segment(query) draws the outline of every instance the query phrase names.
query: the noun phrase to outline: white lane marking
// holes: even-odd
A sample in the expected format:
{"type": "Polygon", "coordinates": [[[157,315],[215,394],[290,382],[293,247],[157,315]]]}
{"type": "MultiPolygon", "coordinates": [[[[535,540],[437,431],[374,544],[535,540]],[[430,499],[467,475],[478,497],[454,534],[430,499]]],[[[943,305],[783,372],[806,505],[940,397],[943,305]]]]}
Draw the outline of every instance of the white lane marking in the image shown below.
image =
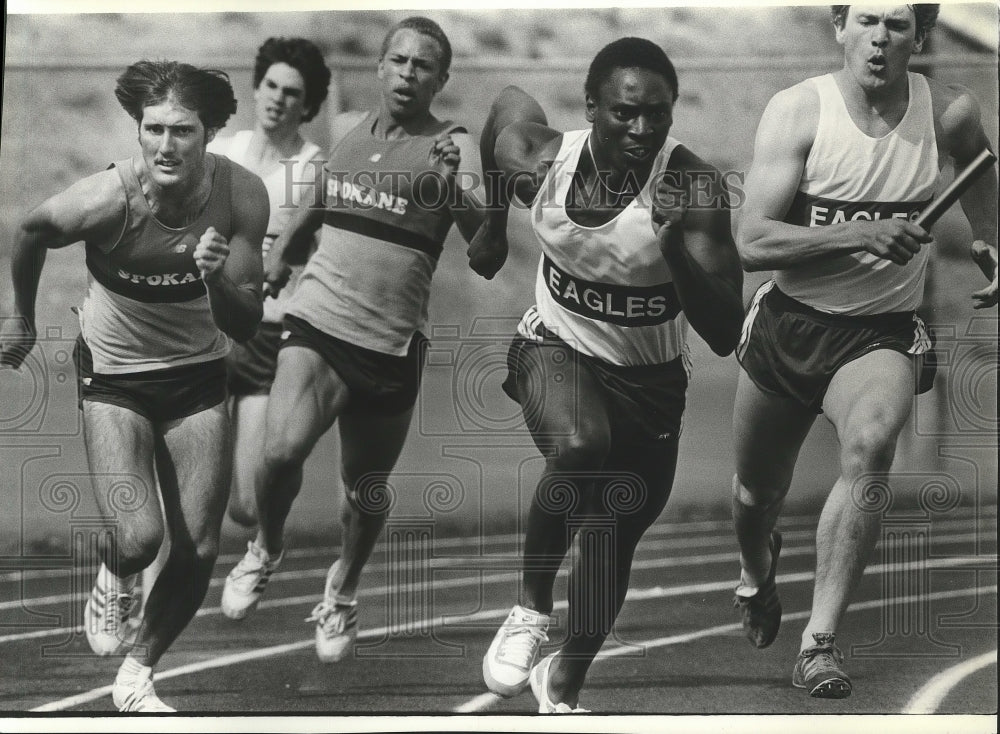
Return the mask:
{"type": "MultiPolygon", "coordinates": [[[[447,548],[474,547],[510,543],[518,541],[523,537],[523,532],[480,536],[470,535],[447,538],[435,538],[433,547],[442,549],[447,548]]],[[[732,529],[732,520],[714,520],[679,523],[659,523],[652,526],[646,533],[647,537],[688,531],[696,532],[732,529]]],[[[17,570],[0,573],[0,583],[71,575],[74,569],[60,568],[56,569],[17,570]]],[[[307,559],[327,557],[340,551],[340,546],[322,546],[303,548],[288,548],[285,553],[285,559],[307,559]]],[[[815,524],[816,516],[800,515],[783,519],[783,525],[806,524],[815,524]]],[[[244,557],[241,553],[220,555],[217,560],[217,564],[235,563],[244,557]]],[[[376,543],[375,552],[385,551],[385,540],[376,543]]],[[[996,519],[996,516],[982,516],[980,520],[996,519]]],[[[957,519],[943,522],[958,522],[957,519]]]]}
{"type": "MultiPolygon", "coordinates": [[[[161,680],[215,668],[233,665],[307,648],[315,642],[310,639],[205,660],[156,673],[156,678],[161,680]]],[[[509,606],[467,614],[449,614],[406,624],[408,633],[474,621],[505,617],[509,612],[509,606]]],[[[648,600],[680,595],[702,593],[715,584],[698,584],[667,588],[659,587],[631,590],[626,597],[630,600],[648,600]]],[[[997,586],[967,589],[955,592],[943,592],[864,602],[849,608],[877,608],[892,601],[906,601],[918,599],[942,599],[982,592],[995,593],[997,586]]],[[[36,712],[59,711],[98,699],[108,694],[111,687],[104,686],[31,709],[36,712]]],[[[397,626],[384,626],[358,633],[358,639],[381,638],[398,632],[397,626]]],[[[964,564],[968,558],[932,559],[924,568],[937,568],[964,564]]],[[[815,575],[809,571],[777,578],[784,583],[811,579],[815,575]]],[[[876,574],[903,564],[876,564],[865,570],[865,575],[876,574]]],[[[554,610],[567,608],[567,601],[554,604],[554,610]]],[[[710,629],[740,629],[740,624],[710,629]]],[[[731,582],[726,582],[725,588],[731,588],[731,582]]]]}
{"type": "MultiPolygon", "coordinates": [[[[509,553],[454,557],[447,556],[430,559],[430,571],[437,571],[457,567],[461,570],[469,570],[469,566],[478,564],[483,573],[494,569],[513,568],[520,569],[521,557],[519,549],[511,548],[509,553]]],[[[642,543],[638,551],[687,550],[697,547],[716,546],[723,542],[735,543],[730,535],[693,538],[676,538],[642,543]]],[[[60,604],[73,601],[74,594],[59,594],[20,600],[0,602],[0,610],[60,604]]],[[[269,587],[278,582],[296,581],[311,578],[325,578],[328,568],[318,568],[283,571],[275,571],[270,578],[269,587]]],[[[787,531],[783,536],[789,540],[807,540],[813,537],[815,530],[787,531]]],[[[225,575],[210,580],[210,588],[224,586],[225,575]]],[[[384,562],[369,564],[366,568],[370,571],[386,568],[389,564],[384,562]]],[[[974,533],[956,537],[955,541],[974,539],[974,533]]],[[[940,536],[946,540],[952,536],[940,536]]]]}
{"type": "MultiPolygon", "coordinates": [[[[442,571],[456,567],[460,570],[472,570],[468,567],[478,564],[480,572],[506,568],[520,569],[521,557],[514,548],[515,555],[484,555],[469,557],[447,557],[430,559],[430,571],[442,571]]],[[[647,552],[669,550],[688,550],[701,546],[718,546],[722,540],[733,542],[729,536],[710,536],[705,538],[687,539],[674,539],[646,542],[641,545],[637,552],[647,552]]],[[[76,597],[70,593],[0,602],[0,611],[60,604],[74,601],[76,597]]],[[[287,571],[276,571],[270,579],[269,588],[276,582],[288,582],[314,578],[326,578],[327,567],[287,571]]],[[[688,561],[705,563],[729,561],[736,557],[734,553],[694,556],[688,556],[671,565],[699,565],[688,561]]],[[[787,540],[812,540],[814,530],[784,532],[783,537],[787,540]]],[[[958,542],[975,539],[976,533],[952,536],[948,535],[939,536],[941,541],[958,542]]],[[[210,589],[224,586],[225,577],[217,577],[210,580],[210,589]]],[[[786,555],[793,555],[808,552],[809,547],[789,548],[786,555]]],[[[370,564],[366,569],[373,571],[388,567],[388,562],[370,564]]],[[[384,591],[384,587],[379,587],[379,591],[384,591]]]]}
{"type": "MultiPolygon", "coordinates": [[[[434,539],[435,549],[468,547],[477,548],[482,546],[518,542],[523,538],[523,532],[482,536],[469,536],[434,539]]],[[[682,523],[656,523],[645,533],[644,538],[688,531],[697,532],[719,530],[732,531],[732,520],[713,520],[682,523]]],[[[957,508],[954,514],[958,517],[934,521],[931,526],[936,530],[955,526],[968,527],[968,516],[977,515],[977,522],[997,521],[997,505],[989,505],[976,512],[974,508],[957,508]]],[[[74,569],[60,568],[56,569],[31,569],[0,572],[0,583],[18,582],[44,578],[64,577],[72,574],[74,569]]],[[[338,545],[312,548],[290,548],[286,550],[286,559],[303,559],[326,558],[341,551],[338,545]]],[[[802,524],[815,531],[816,515],[796,515],[781,518],[781,528],[802,524]]],[[[244,554],[225,554],[216,559],[218,565],[236,563],[244,554]]],[[[385,550],[384,540],[376,544],[376,552],[385,550]]]]}
{"type": "MultiPolygon", "coordinates": [[[[638,641],[627,646],[621,645],[602,650],[595,659],[595,663],[611,658],[633,653],[637,648],[648,649],[681,644],[708,637],[742,630],[742,624],[738,622],[703,629],[687,633],[643,641],[638,641]]],[[[846,612],[854,612],[880,608],[891,603],[908,603],[917,601],[921,602],[962,597],[980,593],[996,593],[998,586],[993,586],[905,596],[891,598],[887,600],[870,600],[849,605],[846,612]]],[[[480,695],[453,709],[452,713],[474,713],[490,708],[503,699],[491,693],[480,695]]],[[[782,614],[782,620],[786,622],[810,618],[811,610],[782,614]]],[[[978,661],[983,657],[992,656],[992,663],[996,662],[997,650],[955,667],[962,667],[978,661]]],[[[934,713],[930,711],[916,711],[912,713],[934,713]]],[[[656,598],[651,595],[643,598],[656,598]]]]}
{"type": "MultiPolygon", "coordinates": [[[[392,587],[382,586],[363,589],[358,594],[359,598],[383,596],[389,592],[400,593],[427,590],[428,585],[436,591],[451,588],[460,588],[477,584],[492,584],[518,580],[521,575],[519,570],[505,573],[450,579],[436,579],[429,583],[413,582],[392,587]]],[[[738,562],[738,553],[729,552],[679,558],[656,558],[633,562],[632,571],[675,567],[684,567],[738,562]]],[[[74,631],[67,626],[34,631],[0,635],[0,644],[64,635],[74,631]]],[[[322,596],[318,594],[302,595],[261,601],[257,609],[270,609],[317,603],[322,596]]],[[[46,604],[64,603],[72,600],[72,595],[61,595],[22,602],[17,601],[0,604],[0,608],[20,608],[26,605],[34,607],[46,604]]],[[[989,556],[959,556],[943,559],[930,559],[929,564],[944,563],[949,566],[970,562],[997,564],[997,556],[989,556]]],[[[326,569],[314,569],[297,572],[286,572],[286,580],[325,576],[326,569]]],[[[782,557],[812,554],[814,550],[812,545],[782,548],[782,557]]],[[[938,542],[962,542],[977,538],[979,533],[954,534],[937,537],[938,542]]],[[[729,589],[734,582],[726,581],[701,584],[698,590],[704,592],[729,589]]],[[[201,607],[196,613],[196,617],[221,614],[221,606],[201,607]]],[[[661,541],[643,544],[642,550],[650,551],[658,550],[674,541],[661,541]]],[[[786,583],[803,580],[801,575],[785,574],[777,577],[786,583]]],[[[558,576],[565,576],[569,571],[563,567],[558,576]]],[[[81,634],[83,628],[78,626],[75,631],[81,634]]],[[[789,538],[795,533],[787,533],[784,537],[789,538]]]]}
{"type": "MultiPolygon", "coordinates": [[[[487,554],[468,557],[440,557],[430,559],[431,571],[446,570],[450,567],[467,567],[474,564],[481,564],[483,572],[513,564],[519,569],[521,561],[520,555],[501,555],[487,554]]],[[[636,552],[644,552],[667,550],[689,550],[696,547],[710,547],[726,541],[735,542],[730,535],[653,541],[643,541],[636,552]]],[[[61,604],[74,601],[75,596],[71,594],[58,594],[47,596],[0,602],[0,611],[61,604]]],[[[275,571],[269,583],[295,581],[311,578],[325,578],[328,568],[316,568],[291,571],[275,571]]],[[[955,543],[979,539],[982,535],[978,530],[972,533],[939,535],[934,539],[940,542],[955,543]]],[[[785,531],[782,536],[787,540],[811,540],[814,535],[814,529],[797,531],[785,531]]],[[[713,556],[697,556],[706,563],[730,561],[732,554],[713,556]]],[[[783,554],[787,556],[809,551],[808,547],[784,549],[783,554]]],[[[210,588],[216,588],[224,585],[225,577],[221,576],[210,580],[210,588]]],[[[368,565],[369,570],[387,567],[387,562],[368,565]]],[[[966,522],[955,522],[950,525],[966,528],[966,522]]],[[[944,529],[942,523],[937,529],[944,529]]],[[[0,643],[5,639],[0,636],[0,643]]]]}
{"type": "Polygon", "coordinates": [[[953,689],[963,680],[977,671],[990,665],[997,665],[998,649],[993,650],[958,664],[939,673],[929,680],[910,700],[902,713],[907,714],[934,714],[949,693],[953,689]]]}

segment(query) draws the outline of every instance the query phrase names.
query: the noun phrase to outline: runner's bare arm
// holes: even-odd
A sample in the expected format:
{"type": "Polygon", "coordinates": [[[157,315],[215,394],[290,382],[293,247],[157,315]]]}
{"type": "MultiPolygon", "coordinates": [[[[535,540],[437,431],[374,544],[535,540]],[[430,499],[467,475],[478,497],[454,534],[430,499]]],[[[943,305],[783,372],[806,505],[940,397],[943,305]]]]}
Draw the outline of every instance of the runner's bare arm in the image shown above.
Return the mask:
{"type": "Polygon", "coordinates": [[[671,157],[670,172],[680,174],[686,190],[675,189],[666,176],[660,180],[655,191],[652,214],[653,229],[657,234],[661,251],[670,268],[675,289],[684,312],[692,327],[718,356],[726,356],[736,348],[743,318],[742,297],[743,275],[737,250],[732,236],[728,195],[719,172],[683,147],[678,147],[671,157]],[[693,200],[698,206],[688,206],[693,200]]]}
{"type": "Polygon", "coordinates": [[[475,141],[468,133],[455,132],[449,136],[459,158],[455,162],[454,175],[450,183],[453,187],[448,196],[448,204],[456,226],[466,242],[471,242],[484,220],[485,214],[483,177],[479,151],[475,141]]]}
{"type": "MultiPolygon", "coordinates": [[[[998,302],[997,251],[998,179],[995,167],[991,167],[960,198],[960,203],[972,229],[971,257],[991,284],[973,293],[974,309],[996,306],[998,302]]],[[[955,85],[946,87],[931,81],[936,105],[941,109],[940,128],[957,170],[962,170],[983,150],[993,148],[982,126],[980,108],[976,99],[967,89],[955,85]]]]}
{"type": "Polygon", "coordinates": [[[797,190],[818,124],[819,100],[815,89],[804,83],[774,95],[767,107],[758,126],[753,162],[745,186],[746,200],[740,216],[736,242],[744,269],[750,272],[785,268],[810,261],[865,251],[898,264],[906,264],[931,237],[921,228],[905,219],[848,222],[818,227],[802,226],[783,222],[797,190]]]}
{"type": "Polygon", "coordinates": [[[35,343],[35,304],[41,274],[48,249],[58,249],[82,240],[112,240],[124,226],[125,194],[116,170],[107,170],[83,179],[45,201],[26,216],[18,230],[12,250],[11,266],[12,288],[14,295],[14,318],[6,321],[4,334],[0,335],[0,365],[19,367],[35,343]]]}
{"type": "Polygon", "coordinates": [[[253,336],[263,315],[261,283],[263,279],[263,270],[260,244],[266,234],[269,210],[268,194],[261,180],[244,169],[234,167],[231,197],[233,229],[228,241],[211,227],[202,237],[195,251],[195,258],[205,284],[213,319],[218,328],[236,341],[245,341],[253,336]]]}
{"type": "MultiPolygon", "coordinates": [[[[312,197],[303,192],[299,200],[299,207],[290,218],[283,232],[272,242],[265,264],[265,292],[275,298],[287,283],[291,273],[289,262],[302,262],[307,258],[315,242],[315,235],[322,225],[324,213],[324,193],[325,177],[321,170],[327,160],[315,159],[313,163],[313,171],[318,173],[319,189],[312,192],[312,197]]],[[[349,111],[338,114],[331,123],[331,150],[355,127],[362,121],[367,113],[359,111],[349,111]]]]}
{"type": "Polygon", "coordinates": [[[506,231],[511,192],[526,203],[532,201],[547,171],[546,157],[551,159],[553,142],[561,139],[561,133],[548,127],[544,112],[536,100],[519,88],[510,85],[502,91],[491,107],[480,141],[480,156],[487,183],[488,209],[485,221],[470,245],[468,252],[472,269],[488,279],[492,278],[505,262],[507,254],[506,231]]]}

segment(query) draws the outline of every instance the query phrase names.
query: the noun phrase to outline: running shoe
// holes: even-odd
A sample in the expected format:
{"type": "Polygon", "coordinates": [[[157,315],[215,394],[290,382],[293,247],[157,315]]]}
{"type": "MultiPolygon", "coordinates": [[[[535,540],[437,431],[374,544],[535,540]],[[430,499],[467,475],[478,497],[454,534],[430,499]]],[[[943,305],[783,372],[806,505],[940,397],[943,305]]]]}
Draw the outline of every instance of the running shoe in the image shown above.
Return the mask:
{"type": "Polygon", "coordinates": [[[742,586],[738,586],[734,599],[734,607],[740,610],[744,632],[748,640],[758,649],[765,648],[772,644],[779,631],[782,614],[782,609],[775,582],[778,559],[782,543],[782,537],[779,531],[773,530],[770,538],[771,564],[767,579],[752,596],[744,596],[739,593],[742,586]]]}
{"type": "Polygon", "coordinates": [[[112,699],[119,712],[128,713],[172,713],[176,710],[162,702],[154,692],[152,671],[142,673],[135,679],[128,681],[122,681],[116,680],[112,688],[112,699]]]}
{"type": "Polygon", "coordinates": [[[257,606],[271,576],[282,560],[283,553],[272,559],[268,554],[253,541],[247,543],[248,551],[227,576],[223,591],[221,605],[223,614],[230,619],[239,620],[244,618],[257,606]]]}
{"type": "Polygon", "coordinates": [[[567,714],[590,713],[590,711],[579,707],[574,708],[564,702],[554,703],[549,699],[547,691],[548,687],[548,676],[551,665],[558,652],[547,656],[540,662],[532,668],[530,675],[530,684],[532,692],[539,705],[538,713],[543,714],[567,714]]]}
{"type": "Polygon", "coordinates": [[[496,634],[483,660],[483,676],[489,690],[503,697],[511,697],[520,693],[527,686],[530,672],[537,662],[541,644],[548,640],[547,631],[550,621],[549,616],[515,605],[496,634]]]}
{"type": "Polygon", "coordinates": [[[86,638],[93,652],[101,656],[109,656],[121,652],[133,635],[138,625],[138,619],[134,624],[131,618],[138,605],[138,591],[135,584],[135,577],[122,581],[112,574],[103,562],[95,579],[92,592],[84,608],[84,623],[86,638]]]}
{"type": "Polygon", "coordinates": [[[339,562],[337,561],[329,568],[324,589],[324,599],[312,611],[306,622],[316,622],[315,637],[315,648],[319,660],[324,663],[336,663],[343,659],[351,650],[358,633],[357,624],[357,601],[338,598],[338,592],[332,588],[332,580],[339,562]]]}
{"type": "Polygon", "coordinates": [[[812,637],[816,644],[801,651],[798,656],[793,670],[792,683],[794,687],[806,689],[812,697],[840,699],[850,696],[852,692],[852,685],[850,679],[842,667],[844,656],[835,643],[835,635],[831,633],[813,633],[812,637]]]}

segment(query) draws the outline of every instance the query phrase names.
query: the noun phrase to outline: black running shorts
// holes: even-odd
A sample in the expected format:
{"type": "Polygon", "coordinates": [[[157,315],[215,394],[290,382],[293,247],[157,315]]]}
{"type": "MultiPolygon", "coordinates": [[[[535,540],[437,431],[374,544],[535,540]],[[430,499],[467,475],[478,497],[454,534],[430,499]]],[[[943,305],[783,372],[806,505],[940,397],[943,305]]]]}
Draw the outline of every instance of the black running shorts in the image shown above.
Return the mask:
{"type": "Polygon", "coordinates": [[[234,397],[254,395],[265,395],[269,393],[275,376],[281,334],[285,328],[279,323],[261,322],[255,335],[246,342],[234,344],[232,349],[225,359],[229,394],[234,397]]]}
{"type": "Polygon", "coordinates": [[[580,389],[575,374],[576,369],[586,370],[599,382],[604,394],[599,397],[577,393],[576,402],[580,410],[586,410],[588,405],[604,403],[609,406],[612,435],[616,443],[624,441],[657,441],[676,440],[681,433],[688,381],[688,370],[683,356],[662,364],[635,366],[619,366],[578,352],[540,323],[536,328],[536,339],[516,336],[509,347],[507,360],[508,374],[503,384],[504,391],[526,411],[543,409],[545,391],[553,389],[580,389]],[[542,376],[543,384],[518,387],[518,376],[524,371],[542,376]],[[520,394],[522,388],[529,394],[520,394]]]}
{"type": "Polygon", "coordinates": [[[206,410],[226,401],[226,373],[223,359],[150,371],[121,374],[98,374],[93,371],[92,353],[81,335],[74,348],[74,358],[77,366],[80,409],[84,401],[101,402],[129,409],[155,423],[180,419],[206,410]]]}
{"type": "Polygon", "coordinates": [[[285,330],[281,335],[280,348],[295,346],[309,348],[321,356],[349,388],[349,401],[346,412],[361,411],[386,416],[398,415],[411,408],[415,404],[419,391],[428,342],[423,333],[415,332],[405,356],[389,355],[358,346],[325,333],[299,318],[286,314],[284,321],[285,330]]]}
{"type": "Polygon", "coordinates": [[[761,390],[773,394],[788,397],[817,413],[822,413],[822,403],[833,376],[844,365],[877,349],[890,349],[910,356],[917,362],[915,393],[920,394],[932,389],[935,370],[931,359],[925,359],[930,352],[931,340],[921,319],[913,312],[896,312],[872,315],[850,316],[820,312],[786,295],[770,280],[757,291],[746,316],[736,357],[746,373],[761,390]]]}

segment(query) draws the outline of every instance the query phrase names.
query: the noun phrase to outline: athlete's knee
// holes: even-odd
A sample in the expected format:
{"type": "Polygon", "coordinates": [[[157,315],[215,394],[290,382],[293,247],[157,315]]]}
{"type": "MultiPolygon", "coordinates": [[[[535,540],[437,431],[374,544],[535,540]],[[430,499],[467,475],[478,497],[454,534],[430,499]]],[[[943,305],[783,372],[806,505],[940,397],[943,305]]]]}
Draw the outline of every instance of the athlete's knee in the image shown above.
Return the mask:
{"type": "Polygon", "coordinates": [[[209,571],[214,565],[219,555],[219,537],[217,535],[202,539],[195,544],[194,553],[194,559],[197,566],[202,567],[208,567],[209,571]]]}
{"type": "Polygon", "coordinates": [[[610,449],[610,434],[598,427],[583,424],[572,434],[558,437],[555,452],[547,461],[547,465],[550,470],[567,472],[597,470],[603,467],[610,449]]]}
{"type": "Polygon", "coordinates": [[[254,527],[258,522],[256,510],[256,504],[253,498],[246,498],[234,497],[227,509],[227,513],[232,521],[244,527],[254,527]]]}
{"type": "Polygon", "coordinates": [[[171,555],[185,567],[203,571],[207,569],[210,573],[219,555],[219,537],[217,533],[211,533],[198,538],[174,539],[171,548],[171,555]]]}
{"type": "Polygon", "coordinates": [[[341,518],[343,522],[348,522],[358,514],[373,518],[386,518],[396,502],[396,495],[388,472],[370,472],[359,475],[351,473],[345,468],[342,474],[345,497],[341,510],[341,518]]]}
{"type": "Polygon", "coordinates": [[[307,446],[284,435],[268,435],[265,441],[263,455],[263,472],[266,477],[283,474],[293,470],[301,468],[308,456],[309,450],[307,446]]]}
{"type": "Polygon", "coordinates": [[[135,528],[123,527],[114,531],[112,540],[106,545],[107,562],[118,565],[126,575],[151,565],[158,554],[164,538],[163,530],[154,528],[139,529],[135,528]]]}
{"type": "Polygon", "coordinates": [[[732,484],[732,496],[734,501],[745,507],[767,507],[780,500],[786,496],[790,482],[774,481],[753,481],[758,477],[749,478],[743,477],[738,473],[733,475],[732,484]]]}
{"type": "Polygon", "coordinates": [[[890,469],[896,450],[897,433],[883,421],[874,421],[852,428],[842,439],[841,461],[843,474],[848,477],[855,477],[865,473],[886,471],[890,469]]]}

